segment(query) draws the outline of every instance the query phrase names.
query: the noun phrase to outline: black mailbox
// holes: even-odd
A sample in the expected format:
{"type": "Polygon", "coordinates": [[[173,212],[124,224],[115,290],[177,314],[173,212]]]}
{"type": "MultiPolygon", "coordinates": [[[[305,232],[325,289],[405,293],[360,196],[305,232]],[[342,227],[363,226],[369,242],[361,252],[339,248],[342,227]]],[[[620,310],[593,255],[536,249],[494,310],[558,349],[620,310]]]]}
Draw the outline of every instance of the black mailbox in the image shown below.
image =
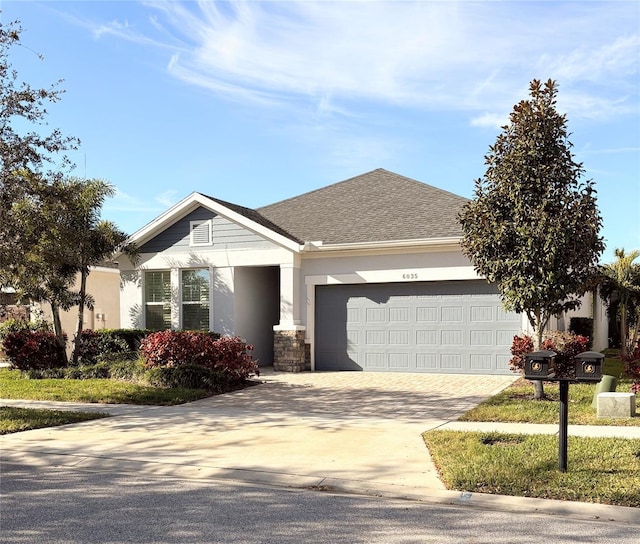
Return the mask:
{"type": "Polygon", "coordinates": [[[555,377],[555,359],[556,353],[548,350],[539,351],[530,353],[525,356],[525,369],[524,378],[531,380],[547,380],[555,377]]]}
{"type": "Polygon", "coordinates": [[[575,373],[575,380],[581,382],[599,382],[602,377],[602,364],[605,356],[602,353],[591,351],[578,354],[575,358],[576,362],[575,373]]]}

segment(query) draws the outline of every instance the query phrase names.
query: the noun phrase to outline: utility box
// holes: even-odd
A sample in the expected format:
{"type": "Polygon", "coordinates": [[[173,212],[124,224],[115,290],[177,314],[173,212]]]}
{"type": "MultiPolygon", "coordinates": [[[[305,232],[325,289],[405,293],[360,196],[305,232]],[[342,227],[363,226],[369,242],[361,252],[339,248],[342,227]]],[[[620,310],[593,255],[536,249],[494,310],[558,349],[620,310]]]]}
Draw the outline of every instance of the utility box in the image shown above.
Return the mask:
{"type": "Polygon", "coordinates": [[[575,379],[579,382],[599,382],[602,377],[602,364],[605,358],[604,354],[598,352],[591,351],[578,354],[575,358],[576,362],[575,371],[575,379]]]}
{"type": "Polygon", "coordinates": [[[530,380],[546,380],[555,378],[555,358],[557,354],[555,352],[548,350],[543,350],[530,353],[525,356],[525,367],[524,378],[530,380]]]}

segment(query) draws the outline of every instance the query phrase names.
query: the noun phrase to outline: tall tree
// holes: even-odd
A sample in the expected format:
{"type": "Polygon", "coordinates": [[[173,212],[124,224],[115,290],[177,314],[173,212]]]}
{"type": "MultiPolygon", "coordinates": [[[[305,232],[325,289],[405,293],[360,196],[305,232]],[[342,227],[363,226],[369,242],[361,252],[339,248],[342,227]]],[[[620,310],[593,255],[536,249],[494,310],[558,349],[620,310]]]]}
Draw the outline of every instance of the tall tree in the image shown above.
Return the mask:
{"type": "MultiPolygon", "coordinates": [[[[615,306],[619,315],[621,350],[623,356],[628,354],[628,341],[629,316],[636,322],[636,332],[633,336],[634,341],[637,335],[638,312],[640,311],[640,263],[633,262],[640,256],[640,250],[634,250],[626,253],[624,249],[616,248],[615,253],[616,261],[603,265],[601,269],[600,292],[601,297],[609,304],[610,311],[615,306]]],[[[616,318],[616,314],[611,317],[616,318]]]]}
{"type": "MultiPolygon", "coordinates": [[[[584,173],[583,165],[574,161],[568,136],[566,115],[556,111],[557,85],[552,79],[543,84],[538,79],[530,83],[530,99],[521,101],[514,106],[510,119],[485,157],[486,173],[476,181],[474,198],[465,207],[460,217],[463,233],[462,248],[478,273],[497,285],[505,309],[525,314],[534,332],[534,349],[540,349],[544,330],[551,317],[580,306],[579,297],[585,293],[593,276],[604,245],[599,233],[602,221],[597,206],[594,186],[592,180],[580,181],[584,173]]],[[[544,398],[542,382],[536,382],[536,398],[544,398]]]]}
{"type": "Polygon", "coordinates": [[[64,180],[56,179],[48,183],[40,175],[24,172],[24,177],[29,180],[31,190],[13,202],[9,214],[14,224],[21,227],[16,239],[20,247],[20,254],[15,256],[10,269],[4,271],[6,280],[18,293],[20,298],[42,303],[50,303],[54,328],[60,344],[64,348],[66,344],[60,318],[60,311],[69,309],[77,303],[77,297],[71,290],[78,270],[73,261],[75,252],[75,233],[70,231],[67,227],[70,205],[75,199],[64,180]]]}
{"type": "Polygon", "coordinates": [[[100,219],[100,213],[106,198],[113,195],[115,191],[113,186],[101,180],[90,180],[70,179],[68,183],[68,188],[75,197],[69,207],[67,227],[69,235],[74,235],[74,254],[72,258],[72,263],[79,275],[79,288],[77,301],[78,307],[78,317],[74,340],[73,362],[77,363],[78,357],[77,345],[83,329],[85,307],[92,309],[94,300],[87,292],[87,279],[93,266],[99,265],[119,250],[133,260],[137,259],[137,250],[135,245],[126,242],[128,236],[113,223],[100,219]]]}
{"type": "Polygon", "coordinates": [[[30,264],[25,257],[25,250],[32,239],[24,234],[24,225],[19,220],[24,218],[24,208],[28,201],[33,201],[29,205],[38,208],[43,197],[42,192],[47,186],[45,179],[52,180],[58,178],[72,166],[64,152],[76,149],[79,143],[77,139],[65,136],[57,129],[43,132],[47,115],[47,105],[58,102],[63,92],[60,88],[61,80],[46,88],[35,88],[24,82],[19,82],[18,72],[13,69],[9,58],[12,48],[21,46],[20,38],[22,30],[19,22],[15,21],[8,24],[0,24],[0,226],[0,287],[10,285],[30,264]]]}

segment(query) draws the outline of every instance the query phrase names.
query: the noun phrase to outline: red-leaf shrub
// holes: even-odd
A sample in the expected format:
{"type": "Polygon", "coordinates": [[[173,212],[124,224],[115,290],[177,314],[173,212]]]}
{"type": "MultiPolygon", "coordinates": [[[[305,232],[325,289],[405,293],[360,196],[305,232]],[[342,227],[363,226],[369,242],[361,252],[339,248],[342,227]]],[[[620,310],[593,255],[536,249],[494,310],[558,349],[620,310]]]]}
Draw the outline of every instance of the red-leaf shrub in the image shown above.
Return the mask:
{"type": "MultiPolygon", "coordinates": [[[[556,374],[557,377],[570,378],[574,376],[575,372],[575,357],[586,350],[589,343],[589,338],[568,332],[558,331],[554,331],[546,334],[540,349],[553,351],[557,354],[555,358],[556,374]]],[[[509,362],[510,369],[515,372],[520,372],[524,370],[525,356],[529,353],[533,351],[533,339],[529,336],[514,336],[511,351],[512,357],[509,362]]]]}
{"type": "Polygon", "coordinates": [[[213,358],[213,340],[207,334],[187,331],[178,331],[166,330],[149,334],[141,343],[140,351],[148,367],[165,366],[169,367],[188,364],[193,365],[210,366],[210,362],[213,358]]]}
{"type": "Polygon", "coordinates": [[[239,337],[214,339],[208,332],[176,331],[167,330],[149,334],[141,343],[140,351],[147,367],[170,367],[188,365],[197,365],[224,372],[233,381],[241,381],[253,375],[259,375],[258,365],[249,352],[253,350],[253,346],[246,345],[239,337]]]}
{"type": "Polygon", "coordinates": [[[65,362],[63,354],[64,347],[60,345],[55,334],[49,331],[35,331],[24,330],[8,333],[4,339],[3,346],[6,356],[10,362],[12,367],[23,371],[58,368],[65,367],[65,362]]]}
{"type": "Polygon", "coordinates": [[[222,337],[214,342],[215,350],[215,357],[213,369],[224,371],[232,381],[242,381],[248,378],[252,375],[259,375],[259,371],[257,363],[249,352],[253,352],[253,345],[246,344],[238,337],[222,337]]]}
{"type": "Polygon", "coordinates": [[[524,370],[525,360],[525,356],[529,353],[533,352],[533,345],[534,347],[533,339],[529,336],[519,336],[515,335],[513,339],[511,350],[512,357],[509,361],[510,370],[513,372],[520,372],[524,370]]]}
{"type": "Polygon", "coordinates": [[[631,392],[640,393],[640,346],[637,346],[634,351],[621,358],[625,365],[624,373],[632,380],[631,392]]]}

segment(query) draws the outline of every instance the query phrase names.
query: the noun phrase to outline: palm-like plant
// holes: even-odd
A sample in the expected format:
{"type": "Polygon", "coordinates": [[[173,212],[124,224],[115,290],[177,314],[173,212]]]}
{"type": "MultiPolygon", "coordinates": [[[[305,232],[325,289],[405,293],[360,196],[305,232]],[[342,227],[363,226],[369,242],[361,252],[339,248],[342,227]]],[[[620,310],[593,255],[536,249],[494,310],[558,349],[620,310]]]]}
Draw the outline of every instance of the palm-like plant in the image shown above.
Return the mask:
{"type": "MultiPolygon", "coordinates": [[[[627,340],[629,316],[633,316],[633,320],[638,324],[638,312],[640,308],[640,263],[633,262],[640,256],[640,250],[634,250],[626,253],[624,249],[616,248],[615,253],[616,260],[609,264],[603,265],[601,269],[600,292],[601,297],[609,304],[610,309],[617,305],[620,316],[620,330],[621,352],[624,357],[628,352],[627,340]]],[[[637,326],[634,335],[634,341],[637,334],[637,326]]]]}

